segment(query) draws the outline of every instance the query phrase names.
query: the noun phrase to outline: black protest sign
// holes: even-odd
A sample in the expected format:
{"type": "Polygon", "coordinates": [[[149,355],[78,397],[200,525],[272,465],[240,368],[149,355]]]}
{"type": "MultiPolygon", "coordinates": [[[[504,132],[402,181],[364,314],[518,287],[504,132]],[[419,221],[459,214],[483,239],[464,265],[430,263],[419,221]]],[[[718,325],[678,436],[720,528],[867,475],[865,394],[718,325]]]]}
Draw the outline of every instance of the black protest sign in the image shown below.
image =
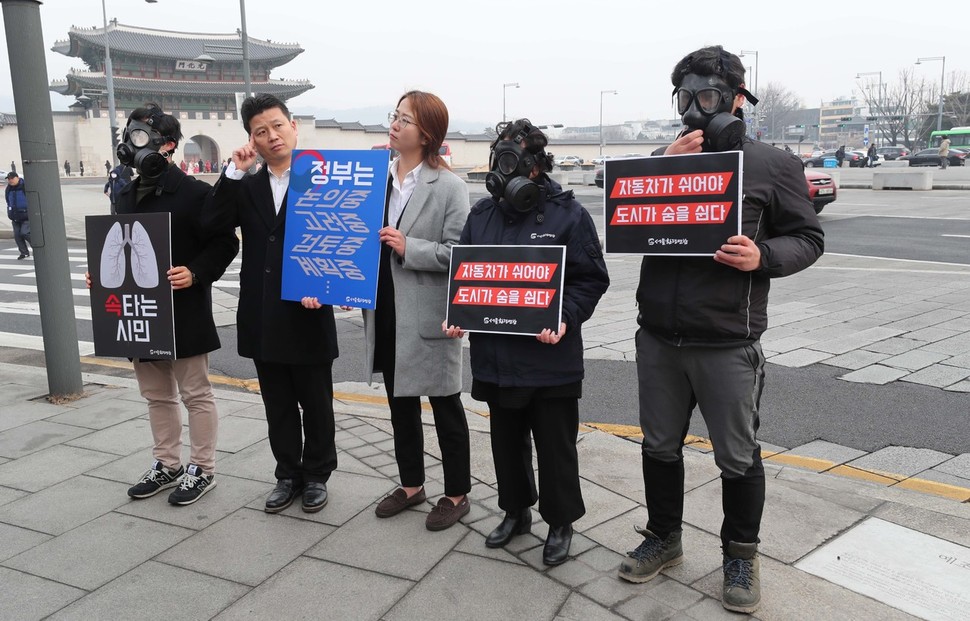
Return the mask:
{"type": "Polygon", "coordinates": [[[90,289],[95,355],[150,359],[172,359],[176,358],[172,288],[166,276],[171,266],[170,213],[149,213],[149,214],[89,216],[85,219],[88,264],[92,285],[90,289]]]}
{"type": "Polygon", "coordinates": [[[465,331],[528,335],[536,335],[546,328],[558,331],[561,321],[565,252],[565,246],[484,246],[456,246],[452,248],[447,316],[446,324],[460,327],[465,331]]]}
{"type": "Polygon", "coordinates": [[[732,236],[740,234],[743,155],[740,151],[708,153],[606,161],[604,173],[605,201],[605,250],[611,253],[690,256],[711,256],[732,236]]]}

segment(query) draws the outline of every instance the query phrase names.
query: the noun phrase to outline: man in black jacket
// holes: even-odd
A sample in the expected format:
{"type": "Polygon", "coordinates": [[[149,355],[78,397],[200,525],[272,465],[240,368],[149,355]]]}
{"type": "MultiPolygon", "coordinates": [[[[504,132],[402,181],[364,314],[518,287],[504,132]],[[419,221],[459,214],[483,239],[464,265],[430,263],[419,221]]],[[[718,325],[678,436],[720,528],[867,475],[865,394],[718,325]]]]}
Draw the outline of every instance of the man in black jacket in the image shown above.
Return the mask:
{"type": "Polygon", "coordinates": [[[14,238],[20,253],[17,260],[22,260],[30,256],[29,246],[30,238],[30,225],[28,215],[28,206],[24,181],[18,175],[14,170],[6,175],[5,200],[8,217],[12,223],[14,238]]]}
{"type": "Polygon", "coordinates": [[[240,226],[244,241],[237,323],[239,355],[254,359],[267,419],[270,443],[276,462],[277,485],[266,501],[265,512],[277,513],[289,506],[302,492],[304,512],[318,512],[327,502],[327,482],[337,463],[333,406],[332,363],[338,354],[333,308],[327,305],[318,310],[304,308],[299,301],[282,301],[281,292],[287,190],[289,183],[291,154],[297,143],[297,127],[284,103],[272,95],[260,94],[246,99],[240,109],[250,142],[232,152],[232,162],[215,186],[205,220],[217,228],[240,226]],[[245,174],[256,162],[257,154],[265,160],[265,165],[254,175],[245,174]]]}
{"type": "Polygon", "coordinates": [[[655,156],[718,150],[743,151],[742,235],[730,236],[712,258],[644,256],[637,294],[639,328],[636,335],[641,427],[643,432],[642,460],[649,520],[640,544],[620,566],[619,577],[632,582],[647,582],[665,568],[682,562],[681,530],[684,487],[683,443],[693,408],[699,406],[711,436],[716,462],[721,471],[724,519],[721,530],[724,565],[723,606],[731,611],[754,612],[760,601],[760,579],[757,546],[765,495],[765,481],[757,435],[765,359],[758,339],[766,328],[769,278],[791,275],[812,265],[823,252],[823,234],[806,190],[802,165],[797,157],[744,137],[739,108],[750,95],[744,88],[744,68],[739,58],[717,46],[694,51],[677,64],[671,76],[680,115],[689,130],[655,156]],[[719,131],[741,122],[740,132],[719,131]]]}
{"type": "Polygon", "coordinates": [[[153,104],[132,111],[123,137],[140,175],[121,190],[116,199],[117,214],[170,213],[173,267],[167,273],[174,292],[173,297],[177,359],[173,360],[134,359],[133,364],[141,395],[148,401],[149,419],[154,439],[153,464],[138,482],[127,491],[133,499],[148,498],[167,488],[178,486],[167,499],[174,505],[191,505],[216,485],[214,476],[218,415],[208,375],[208,353],[221,347],[212,313],[211,284],[220,278],[238,251],[239,241],[231,227],[208,232],[201,225],[202,210],[211,189],[209,184],[187,176],[170,160],[182,136],[179,121],[153,104]],[[183,468],[181,461],[182,419],[179,398],[187,408],[191,447],[189,465],[183,468]],[[131,138],[142,131],[147,145],[138,138],[131,138]]]}

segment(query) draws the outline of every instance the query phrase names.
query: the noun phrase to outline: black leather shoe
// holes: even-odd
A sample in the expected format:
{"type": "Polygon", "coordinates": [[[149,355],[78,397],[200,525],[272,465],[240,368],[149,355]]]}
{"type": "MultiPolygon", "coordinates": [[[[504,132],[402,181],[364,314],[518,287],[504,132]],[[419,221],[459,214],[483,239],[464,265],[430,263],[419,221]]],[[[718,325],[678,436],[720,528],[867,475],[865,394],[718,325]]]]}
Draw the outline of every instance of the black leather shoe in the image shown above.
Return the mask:
{"type": "Polygon", "coordinates": [[[524,534],[531,532],[532,516],[531,509],[528,507],[520,511],[507,512],[501,523],[487,536],[485,544],[490,548],[501,548],[508,544],[514,536],[524,534]]]}
{"type": "Polygon", "coordinates": [[[267,499],[265,505],[265,512],[270,513],[278,513],[286,509],[303,490],[303,485],[294,479],[285,478],[278,480],[276,486],[267,499]]]}
{"type": "Polygon", "coordinates": [[[548,566],[560,565],[567,560],[573,532],[571,524],[559,527],[550,527],[543,551],[543,563],[548,566]]]}
{"type": "Polygon", "coordinates": [[[328,502],[327,484],[323,482],[306,482],[303,492],[302,508],[305,513],[314,513],[321,510],[328,502]]]}

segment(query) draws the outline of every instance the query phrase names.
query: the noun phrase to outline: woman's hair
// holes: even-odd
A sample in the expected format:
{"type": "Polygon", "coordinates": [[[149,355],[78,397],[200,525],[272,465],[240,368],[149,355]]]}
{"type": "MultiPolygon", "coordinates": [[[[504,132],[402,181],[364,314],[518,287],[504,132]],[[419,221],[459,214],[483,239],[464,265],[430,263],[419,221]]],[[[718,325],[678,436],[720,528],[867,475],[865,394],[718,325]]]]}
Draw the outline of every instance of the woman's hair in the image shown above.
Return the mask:
{"type": "Polygon", "coordinates": [[[413,112],[414,122],[426,142],[422,147],[424,162],[430,167],[435,169],[441,167],[450,168],[440,155],[439,151],[446,136],[449,124],[449,116],[447,108],[441,99],[434,94],[417,90],[411,90],[401,96],[398,102],[398,107],[404,99],[408,99],[413,112]]]}

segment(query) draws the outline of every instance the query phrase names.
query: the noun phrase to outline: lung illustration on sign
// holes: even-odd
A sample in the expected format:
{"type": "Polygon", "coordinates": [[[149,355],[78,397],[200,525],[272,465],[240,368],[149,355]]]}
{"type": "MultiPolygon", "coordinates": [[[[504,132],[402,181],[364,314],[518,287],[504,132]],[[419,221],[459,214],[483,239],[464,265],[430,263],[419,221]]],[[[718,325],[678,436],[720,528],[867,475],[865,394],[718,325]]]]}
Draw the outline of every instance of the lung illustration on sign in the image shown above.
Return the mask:
{"type": "Polygon", "coordinates": [[[156,254],[149,235],[142,224],[136,221],[133,225],[125,224],[123,230],[121,223],[115,222],[108,231],[101,254],[100,273],[102,286],[108,289],[120,288],[124,282],[127,270],[127,263],[125,251],[126,245],[131,247],[131,272],[138,287],[149,289],[158,287],[159,277],[156,254]]]}

